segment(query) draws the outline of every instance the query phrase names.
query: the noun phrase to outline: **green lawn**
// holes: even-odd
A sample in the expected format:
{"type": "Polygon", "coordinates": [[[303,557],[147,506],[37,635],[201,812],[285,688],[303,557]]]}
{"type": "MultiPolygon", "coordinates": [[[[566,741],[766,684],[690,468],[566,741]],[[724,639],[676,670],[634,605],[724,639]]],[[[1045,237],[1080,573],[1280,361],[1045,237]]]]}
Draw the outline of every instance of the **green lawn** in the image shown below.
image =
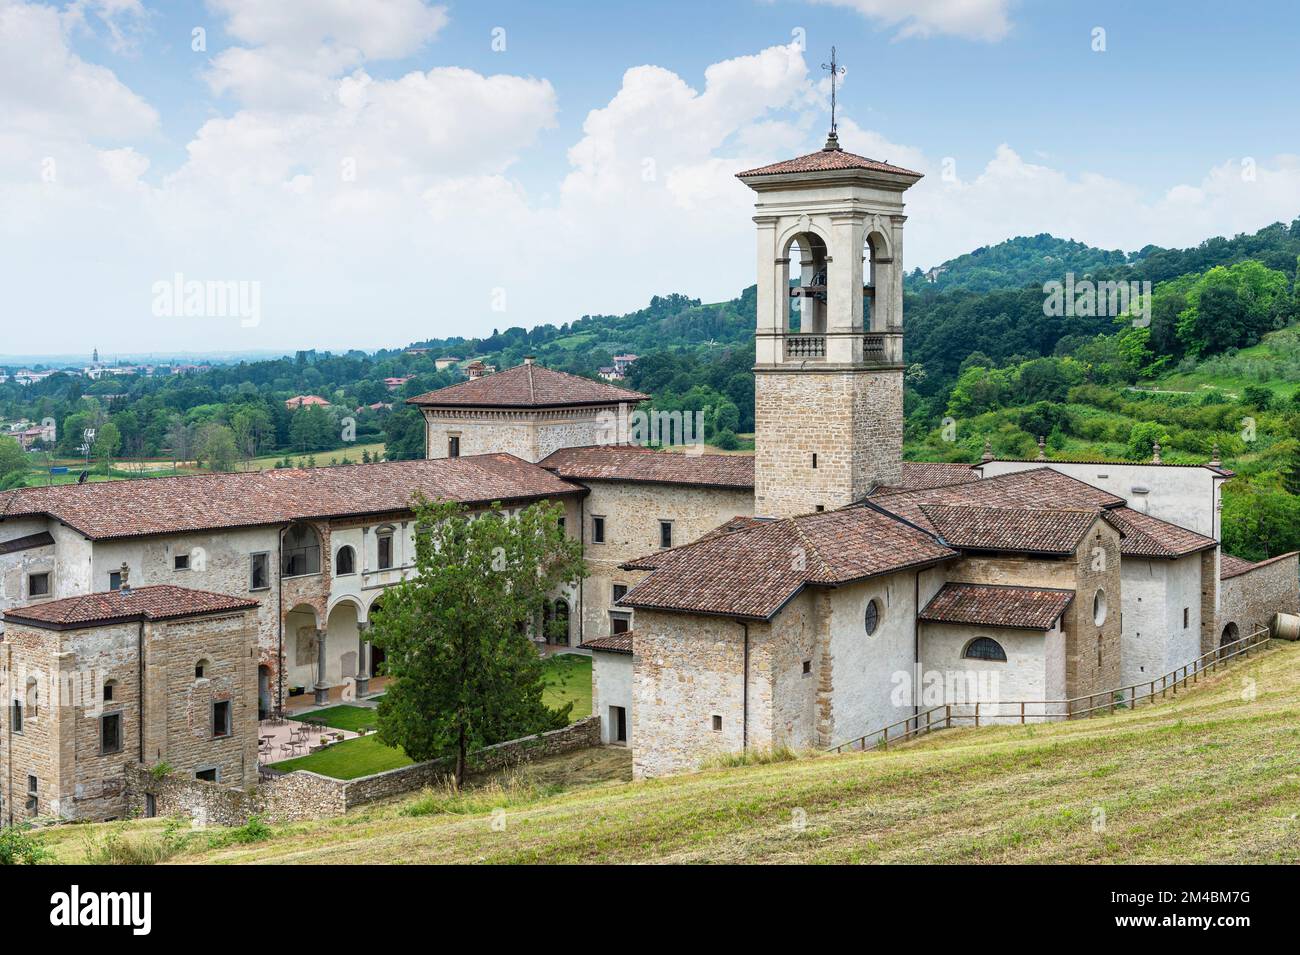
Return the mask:
{"type": "Polygon", "coordinates": [[[400,750],[382,745],[374,735],[351,739],[334,744],[319,752],[275,763],[273,768],[287,772],[301,770],[313,772],[338,779],[353,779],[409,765],[414,762],[400,750]]]}
{"type": "MultiPolygon", "coordinates": [[[[335,744],[320,752],[275,763],[275,768],[284,771],[305,770],[340,779],[352,779],[411,764],[412,760],[399,749],[383,746],[374,735],[335,744]]],[[[592,714],[591,657],[575,654],[562,654],[547,658],[543,663],[546,686],[543,697],[547,706],[556,707],[572,701],[571,720],[576,721],[592,714]]],[[[324,719],[329,726],[355,732],[362,726],[375,726],[376,715],[373,709],[343,704],[304,714],[302,718],[324,719]]]]}
{"type": "Polygon", "coordinates": [[[323,721],[326,726],[358,733],[362,727],[377,728],[377,717],[375,709],[343,704],[309,712],[293,718],[301,721],[309,719],[323,721]]]}
{"type": "Polygon", "coordinates": [[[558,707],[570,702],[574,703],[569,720],[574,721],[590,716],[592,708],[592,659],[588,656],[573,654],[559,654],[547,658],[543,663],[546,686],[542,699],[549,707],[558,707]]]}

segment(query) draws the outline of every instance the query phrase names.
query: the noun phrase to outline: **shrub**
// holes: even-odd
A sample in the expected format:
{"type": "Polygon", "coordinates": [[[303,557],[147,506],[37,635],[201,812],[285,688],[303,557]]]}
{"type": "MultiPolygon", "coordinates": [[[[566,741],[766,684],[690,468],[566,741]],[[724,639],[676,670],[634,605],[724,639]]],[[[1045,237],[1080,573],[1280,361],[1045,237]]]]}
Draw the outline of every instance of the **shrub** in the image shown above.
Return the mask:
{"type": "Polygon", "coordinates": [[[0,827],[0,865],[36,865],[48,860],[50,856],[49,851],[32,837],[27,830],[14,826],[0,827]]]}

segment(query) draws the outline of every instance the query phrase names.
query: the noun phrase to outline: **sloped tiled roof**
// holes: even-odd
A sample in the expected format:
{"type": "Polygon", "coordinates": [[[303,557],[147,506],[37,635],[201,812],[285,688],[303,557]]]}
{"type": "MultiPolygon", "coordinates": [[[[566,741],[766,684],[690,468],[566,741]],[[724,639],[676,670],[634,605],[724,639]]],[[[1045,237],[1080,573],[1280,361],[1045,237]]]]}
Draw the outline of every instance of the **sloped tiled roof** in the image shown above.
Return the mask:
{"type": "Polygon", "coordinates": [[[616,404],[622,402],[636,403],[648,399],[646,395],[601,382],[545,368],[534,363],[527,363],[492,374],[473,379],[407,399],[407,403],[427,407],[481,407],[550,408],[577,405],[616,404]]]}
{"type": "Polygon", "coordinates": [[[665,562],[677,558],[686,549],[738,531],[769,523],[772,519],[736,516],[691,542],[676,547],[670,550],[659,550],[626,562],[619,566],[628,570],[655,570],[665,562]]]}
{"type": "Polygon", "coordinates": [[[980,475],[975,472],[971,465],[963,463],[933,462],[917,462],[903,461],[902,466],[902,474],[900,482],[895,485],[878,485],[867,495],[872,497],[885,494],[927,489],[980,480],[980,475]]]}
{"type": "Polygon", "coordinates": [[[389,462],[302,469],[279,469],[27,488],[0,493],[0,518],[49,515],[94,540],[290,522],[294,520],[334,518],[406,510],[417,492],[432,500],[453,500],[473,505],[585,493],[583,489],[511,454],[499,453],[444,459],[389,462]]]}
{"type": "MultiPolygon", "coordinates": [[[[1132,466],[1166,468],[1205,468],[1220,477],[1227,479],[1235,476],[1235,472],[1216,463],[1195,464],[1145,460],[1105,459],[1101,460],[1052,458],[1049,463],[1060,464],[1072,464],[1132,466]]],[[[1032,460],[1037,463],[1040,459],[998,457],[993,461],[1008,463],[1026,463],[1032,460]]]]}
{"type": "Polygon", "coordinates": [[[942,540],[950,546],[965,549],[990,550],[1054,554],[1068,554],[1073,552],[1093,524],[1103,513],[1100,508],[1082,509],[1041,509],[963,506],[940,504],[922,504],[919,508],[942,540]]]}
{"type": "Polygon", "coordinates": [[[9,621],[47,627],[66,628],[139,620],[166,620],[211,613],[250,609],[259,606],[256,600],[168,585],[157,585],[125,590],[95,593],[6,610],[3,617],[9,621]]]}
{"type": "MultiPolygon", "coordinates": [[[[758,521],[664,553],[656,559],[657,570],[626,594],[620,603],[635,608],[673,610],[767,620],[807,585],[836,585],[945,560],[958,555],[926,533],[866,506],[779,520],[758,521]]],[[[634,560],[624,565],[629,569],[646,565],[634,560]]]]}
{"type": "Polygon", "coordinates": [[[1068,590],[949,582],[944,585],[917,617],[921,621],[1049,631],[1074,598],[1074,591],[1068,590]]]}
{"type": "Polygon", "coordinates": [[[856,169],[904,175],[918,179],[924,177],[921,173],[857,155],[840,149],[829,149],[825,148],[816,152],[748,170],[736,174],[740,179],[783,174],[824,172],[856,169]]]}
{"type": "Polygon", "coordinates": [[[870,500],[875,505],[898,515],[931,532],[937,532],[920,507],[926,504],[1020,509],[1109,509],[1124,506],[1125,499],[1046,467],[1000,475],[971,482],[942,487],[873,496],[870,500]]]}
{"type": "Polygon", "coordinates": [[[563,478],[573,480],[602,480],[691,485],[751,489],[754,485],[754,458],[746,455],[698,454],[659,452],[639,447],[607,445],[559,449],[538,463],[563,478]]]}
{"type": "Polygon", "coordinates": [[[1293,551],[1257,562],[1253,562],[1225,553],[1221,555],[1220,579],[1228,579],[1294,556],[1299,552],[1293,551]]]}
{"type": "Polygon", "coordinates": [[[634,653],[634,631],[627,631],[620,634],[612,634],[582,643],[581,648],[600,651],[629,654],[634,653]]]}
{"type": "Polygon", "coordinates": [[[1123,507],[1110,510],[1108,517],[1125,535],[1121,545],[1121,555],[1142,558],[1171,559],[1214,548],[1218,544],[1214,539],[1128,507],[1123,507]]]}

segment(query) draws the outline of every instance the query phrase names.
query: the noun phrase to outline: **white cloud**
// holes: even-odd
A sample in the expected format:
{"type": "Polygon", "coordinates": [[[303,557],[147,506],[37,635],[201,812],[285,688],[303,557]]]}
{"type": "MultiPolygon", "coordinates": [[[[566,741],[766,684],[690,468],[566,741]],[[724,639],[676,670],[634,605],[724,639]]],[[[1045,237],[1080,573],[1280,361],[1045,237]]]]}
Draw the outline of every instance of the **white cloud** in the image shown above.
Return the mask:
{"type": "Polygon", "coordinates": [[[815,2],[849,8],[872,20],[890,28],[898,27],[900,37],[923,37],[939,34],[948,34],[976,40],[995,41],[1004,38],[1011,29],[1009,14],[1010,0],[811,0],[815,2]]]}
{"type": "MultiPolygon", "coordinates": [[[[609,101],[588,113],[562,179],[542,198],[530,194],[515,173],[554,127],[561,103],[547,79],[437,66],[387,80],[368,73],[361,51],[395,55],[436,35],[441,25],[427,4],[393,3],[385,28],[348,21],[340,4],[301,38],[302,6],[222,2],[244,47],[211,75],[239,101],[195,130],[180,168],[155,171],[146,146],[158,123],[153,110],[109,71],[78,60],[45,8],[0,3],[0,49],[36,70],[49,58],[65,69],[49,69],[22,126],[0,127],[0,251],[19,280],[9,287],[11,309],[49,316],[58,323],[22,323],[5,350],[47,351],[65,342],[98,340],[101,349],[238,349],[391,345],[432,336],[487,333],[493,327],[567,322],[585,313],[626,311],[643,305],[652,294],[681,291],[715,302],[754,282],[752,192],[733,177],[738,170],[818,149],[824,137],[824,102],[797,47],[776,47],[711,65],[698,83],[659,66],[634,66],[609,101]],[[179,272],[196,279],[261,281],[263,322],[254,329],[223,320],[158,320],[149,313],[152,284],[179,272]],[[52,182],[41,178],[41,159],[54,155],[59,173],[52,182]],[[496,290],[505,290],[507,310],[492,311],[496,290]]],[[[1156,197],[1123,181],[1027,161],[1009,145],[945,182],[942,159],[843,118],[839,129],[845,148],[927,173],[908,195],[907,267],[925,266],[1013,235],[1047,231],[1110,248],[1192,244],[1211,234],[1259,227],[1300,210],[1300,159],[1260,160],[1252,183],[1229,161],[1156,197]]],[[[0,71],[21,85],[25,64],[0,57],[0,71]]],[[[0,105],[22,88],[0,81],[0,105]]]]}

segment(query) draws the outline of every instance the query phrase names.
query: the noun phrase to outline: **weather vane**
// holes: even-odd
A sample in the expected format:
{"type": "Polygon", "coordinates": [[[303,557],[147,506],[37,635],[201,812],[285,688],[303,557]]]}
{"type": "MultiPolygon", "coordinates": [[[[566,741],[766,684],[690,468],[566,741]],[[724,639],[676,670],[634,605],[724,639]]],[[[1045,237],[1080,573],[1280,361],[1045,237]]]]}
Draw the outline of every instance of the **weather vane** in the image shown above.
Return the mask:
{"type": "Polygon", "coordinates": [[[825,148],[830,149],[839,148],[837,133],[836,110],[836,79],[838,75],[842,75],[846,72],[844,67],[838,65],[836,57],[836,49],[833,45],[829,64],[822,64],[822,69],[829,71],[831,86],[831,125],[827,143],[825,148]]]}

